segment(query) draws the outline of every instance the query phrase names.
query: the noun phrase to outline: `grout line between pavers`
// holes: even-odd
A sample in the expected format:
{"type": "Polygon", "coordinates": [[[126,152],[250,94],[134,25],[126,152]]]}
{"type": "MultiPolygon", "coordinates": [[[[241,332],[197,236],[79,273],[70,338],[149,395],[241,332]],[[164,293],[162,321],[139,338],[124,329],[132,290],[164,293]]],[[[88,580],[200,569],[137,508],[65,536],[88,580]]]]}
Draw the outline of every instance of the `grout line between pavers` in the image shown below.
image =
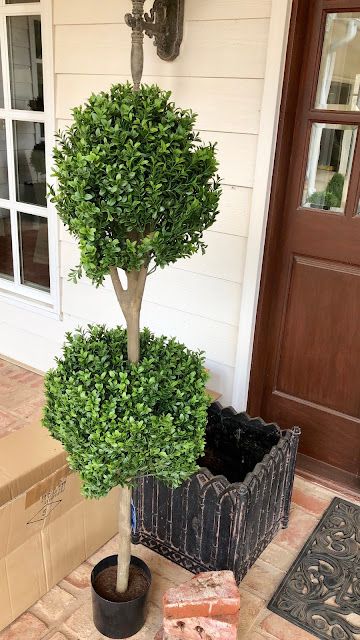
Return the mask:
{"type": "MultiPolygon", "coordinates": [[[[249,640],[251,639],[251,633],[255,631],[260,634],[265,638],[273,639],[274,637],[266,632],[262,629],[261,629],[260,625],[270,612],[267,608],[266,603],[264,607],[255,618],[253,623],[248,631],[248,636],[249,640]]],[[[247,638],[245,635],[245,640],[247,640],[247,638]]],[[[276,637],[275,640],[279,640],[276,637]]]]}
{"type": "Polygon", "coordinates": [[[48,633],[44,636],[42,640],[46,640],[52,637],[50,633],[54,634],[57,632],[61,633],[60,628],[73,613],[75,613],[87,600],[87,594],[80,593],[77,598],[75,596],[75,602],[70,604],[63,612],[61,616],[57,619],[53,626],[51,623],[51,619],[38,613],[38,611],[33,611],[34,606],[29,609],[33,615],[44,622],[48,625],[49,629],[48,633]]]}

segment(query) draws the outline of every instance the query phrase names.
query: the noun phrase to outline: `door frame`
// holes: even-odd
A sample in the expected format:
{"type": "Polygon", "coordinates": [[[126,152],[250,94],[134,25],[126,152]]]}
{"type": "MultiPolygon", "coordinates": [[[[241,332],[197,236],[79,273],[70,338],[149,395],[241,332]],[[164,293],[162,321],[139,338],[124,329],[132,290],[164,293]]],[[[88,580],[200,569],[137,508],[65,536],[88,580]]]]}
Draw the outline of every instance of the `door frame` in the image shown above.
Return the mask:
{"type": "Polygon", "coordinates": [[[232,404],[237,411],[245,410],[247,406],[253,351],[254,337],[259,297],[269,205],[272,188],[272,178],[278,138],[278,128],[281,123],[281,105],[286,69],[286,61],[291,35],[291,16],[296,6],[309,0],[272,0],[266,61],[257,150],[253,187],[246,255],[243,275],[233,387],[232,404]]]}
{"type": "Polygon", "coordinates": [[[266,368],[264,364],[264,357],[267,334],[267,329],[273,294],[271,280],[280,268],[280,253],[277,249],[277,241],[280,236],[286,193],[289,160],[293,139],[293,134],[296,122],[296,112],[299,96],[299,79],[304,55],[303,48],[308,21],[309,12],[316,5],[316,0],[293,0],[292,7],[283,80],[278,130],[271,185],[271,189],[264,249],[253,342],[252,358],[247,401],[247,410],[252,415],[259,415],[261,411],[261,404],[266,376],[266,368]]]}

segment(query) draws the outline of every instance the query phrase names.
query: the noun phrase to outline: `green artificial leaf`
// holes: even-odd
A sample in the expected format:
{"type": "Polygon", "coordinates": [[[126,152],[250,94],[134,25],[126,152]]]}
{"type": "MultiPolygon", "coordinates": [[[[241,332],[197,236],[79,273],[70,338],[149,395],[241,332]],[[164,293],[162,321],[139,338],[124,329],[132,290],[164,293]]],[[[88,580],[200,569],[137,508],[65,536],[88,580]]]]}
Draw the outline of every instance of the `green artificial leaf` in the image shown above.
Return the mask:
{"type": "MultiPolygon", "coordinates": [[[[170,98],[171,94],[155,86],[143,86],[135,93],[130,83],[113,85],[110,91],[92,95],[84,106],[73,109],[73,124],[56,136],[57,145],[54,151],[54,172],[57,188],[49,187],[50,195],[60,217],[71,233],[79,241],[82,270],[94,284],[100,285],[113,265],[127,271],[138,270],[152,260],[152,271],[192,255],[199,250],[204,251],[203,232],[212,225],[216,218],[221,192],[214,144],[203,145],[194,129],[196,117],[191,111],[177,108],[170,98]]],[[[70,276],[75,279],[81,276],[81,271],[77,269],[70,276]]]]}
{"type": "Polygon", "coordinates": [[[140,475],[153,475],[170,486],[176,487],[197,470],[197,459],[203,454],[209,399],[205,386],[208,375],[204,368],[203,353],[191,351],[175,340],[155,336],[146,328],[141,334],[142,361],[137,365],[127,362],[127,332],[124,328],[107,329],[103,326],[90,325],[85,329],[79,329],[73,333],[68,333],[62,357],[57,359],[56,367],[47,373],[45,379],[46,404],[44,412],[43,423],[54,437],[62,443],[67,452],[70,466],[80,474],[84,495],[93,498],[104,496],[116,485],[131,486],[140,475]]]}

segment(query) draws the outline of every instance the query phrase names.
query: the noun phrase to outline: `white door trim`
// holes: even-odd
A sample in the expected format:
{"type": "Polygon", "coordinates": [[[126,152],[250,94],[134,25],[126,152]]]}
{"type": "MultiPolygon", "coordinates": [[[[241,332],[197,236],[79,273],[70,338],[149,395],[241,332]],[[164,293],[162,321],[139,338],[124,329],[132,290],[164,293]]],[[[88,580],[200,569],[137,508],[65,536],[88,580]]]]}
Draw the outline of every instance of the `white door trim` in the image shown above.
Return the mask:
{"type": "Polygon", "coordinates": [[[270,194],[274,161],[276,143],[288,37],[291,12],[292,0],[273,0],[271,13],[263,94],[255,171],[248,240],[242,289],[237,349],[232,401],[233,407],[238,411],[246,410],[249,386],[256,317],[261,275],[270,194]]]}

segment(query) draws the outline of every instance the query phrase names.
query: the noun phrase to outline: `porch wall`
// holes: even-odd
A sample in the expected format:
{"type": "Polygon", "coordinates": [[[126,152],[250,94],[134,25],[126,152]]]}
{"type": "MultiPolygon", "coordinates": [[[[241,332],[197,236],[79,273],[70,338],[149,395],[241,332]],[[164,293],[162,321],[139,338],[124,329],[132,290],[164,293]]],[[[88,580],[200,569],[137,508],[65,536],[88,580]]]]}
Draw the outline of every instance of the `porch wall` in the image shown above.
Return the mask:
{"type": "MultiPolygon", "coordinates": [[[[271,0],[186,0],[184,39],[180,56],[174,63],[165,63],[158,58],[150,40],[145,37],[145,57],[144,80],[172,90],[177,105],[192,108],[199,114],[198,125],[203,140],[217,141],[221,175],[224,184],[220,216],[213,228],[205,234],[208,248],[205,256],[197,255],[151,276],[146,288],[142,322],[156,332],[176,336],[192,348],[201,348],[206,352],[208,365],[212,373],[211,386],[224,393],[224,403],[231,402],[244,264],[245,259],[266,59],[271,0]]],[[[84,101],[91,92],[106,89],[114,82],[122,82],[129,78],[130,29],[124,24],[123,16],[130,7],[129,0],[54,0],[54,33],[56,105],[57,126],[61,128],[70,122],[70,108],[84,101]]],[[[97,291],[85,278],[76,286],[68,282],[67,275],[70,268],[78,263],[77,246],[62,227],[60,233],[60,264],[62,321],[39,318],[31,312],[17,311],[16,321],[12,309],[6,309],[8,324],[0,333],[7,336],[7,345],[0,337],[0,352],[39,368],[47,368],[58,350],[65,330],[90,322],[105,322],[115,324],[122,320],[109,282],[97,291]],[[30,326],[32,344],[36,344],[36,355],[27,338],[30,326]]]]}

